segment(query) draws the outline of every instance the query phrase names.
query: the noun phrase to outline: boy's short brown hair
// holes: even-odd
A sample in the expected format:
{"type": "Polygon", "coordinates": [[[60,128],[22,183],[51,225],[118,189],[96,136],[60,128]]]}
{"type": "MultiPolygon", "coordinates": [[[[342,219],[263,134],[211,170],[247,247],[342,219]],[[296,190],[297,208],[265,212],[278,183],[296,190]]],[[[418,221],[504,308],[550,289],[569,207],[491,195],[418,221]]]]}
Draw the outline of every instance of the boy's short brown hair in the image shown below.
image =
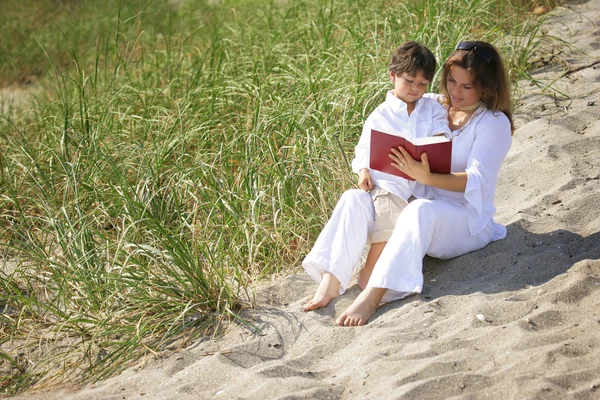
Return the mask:
{"type": "Polygon", "coordinates": [[[389,64],[389,70],[396,75],[399,75],[404,72],[412,76],[416,76],[420,71],[424,77],[429,80],[433,79],[436,67],[436,61],[435,57],[429,48],[415,41],[410,41],[401,45],[394,51],[389,64]]]}

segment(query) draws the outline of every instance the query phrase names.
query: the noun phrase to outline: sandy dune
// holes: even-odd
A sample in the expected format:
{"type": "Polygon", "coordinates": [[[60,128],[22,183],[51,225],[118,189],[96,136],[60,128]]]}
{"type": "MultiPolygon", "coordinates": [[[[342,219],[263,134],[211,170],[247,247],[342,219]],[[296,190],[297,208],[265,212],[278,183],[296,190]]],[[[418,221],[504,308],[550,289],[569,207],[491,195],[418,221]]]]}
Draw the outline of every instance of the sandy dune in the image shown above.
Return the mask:
{"type": "Polygon", "coordinates": [[[247,313],[261,332],[234,326],[220,341],[208,340],[153,362],[141,370],[131,369],[115,377],[77,391],[64,390],[24,395],[18,398],[43,399],[129,399],[133,398],[156,399],[387,399],[391,398],[414,399],[600,399],[600,0],[570,2],[556,10],[544,29],[576,45],[574,49],[552,47],[544,51],[568,63],[561,67],[542,67],[533,74],[539,81],[553,84],[569,98],[542,93],[538,87],[526,85],[516,116],[517,128],[513,145],[502,171],[496,201],[498,221],[508,226],[508,238],[476,252],[447,261],[426,258],[424,293],[383,306],[367,326],[356,328],[335,327],[334,320],[359,293],[356,285],[321,311],[304,313],[299,309],[317,287],[304,273],[286,277],[257,292],[261,307],[247,313]]]}

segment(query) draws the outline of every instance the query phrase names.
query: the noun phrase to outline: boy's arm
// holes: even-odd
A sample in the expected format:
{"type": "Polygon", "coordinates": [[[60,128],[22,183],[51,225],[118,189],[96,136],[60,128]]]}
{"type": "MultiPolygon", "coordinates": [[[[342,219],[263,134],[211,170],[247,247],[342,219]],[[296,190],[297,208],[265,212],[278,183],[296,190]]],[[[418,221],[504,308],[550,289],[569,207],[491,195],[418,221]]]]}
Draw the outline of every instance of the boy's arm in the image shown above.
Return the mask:
{"type": "Polygon", "coordinates": [[[371,128],[374,127],[370,116],[365,123],[363,127],[361,136],[358,143],[355,147],[355,156],[352,162],[352,171],[358,175],[362,169],[366,169],[370,171],[369,164],[370,166],[370,146],[371,128]]]}
{"type": "Polygon", "coordinates": [[[432,107],[432,135],[442,135],[451,138],[451,131],[449,127],[448,116],[448,110],[435,100],[431,101],[432,107]]]}
{"type": "Polygon", "coordinates": [[[370,172],[370,142],[372,122],[370,118],[368,118],[363,127],[362,133],[358,143],[355,147],[355,157],[352,162],[352,171],[358,174],[358,179],[357,184],[361,190],[370,191],[373,187],[373,181],[370,172]]]}
{"type": "Polygon", "coordinates": [[[370,191],[373,187],[373,181],[370,173],[370,169],[364,168],[359,171],[358,181],[357,184],[359,188],[365,191],[370,191]]]}

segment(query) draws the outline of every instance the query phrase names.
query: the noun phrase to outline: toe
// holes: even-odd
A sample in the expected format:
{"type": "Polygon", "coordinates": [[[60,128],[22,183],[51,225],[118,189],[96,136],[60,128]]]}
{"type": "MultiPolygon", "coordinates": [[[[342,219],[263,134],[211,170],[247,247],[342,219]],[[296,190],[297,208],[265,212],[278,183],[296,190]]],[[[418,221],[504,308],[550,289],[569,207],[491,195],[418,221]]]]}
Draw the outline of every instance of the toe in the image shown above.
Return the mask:
{"type": "Polygon", "coordinates": [[[314,300],[304,305],[303,310],[306,311],[313,311],[322,308],[326,307],[328,305],[328,301],[322,300],[316,300],[312,299],[314,300]]]}

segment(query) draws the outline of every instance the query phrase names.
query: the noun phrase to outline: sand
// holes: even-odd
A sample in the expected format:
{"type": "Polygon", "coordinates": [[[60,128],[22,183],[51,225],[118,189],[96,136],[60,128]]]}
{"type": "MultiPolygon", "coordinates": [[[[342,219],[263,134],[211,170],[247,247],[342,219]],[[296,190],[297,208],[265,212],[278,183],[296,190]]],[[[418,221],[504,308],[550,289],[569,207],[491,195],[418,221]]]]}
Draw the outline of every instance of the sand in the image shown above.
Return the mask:
{"type": "Polygon", "coordinates": [[[382,306],[367,326],[355,328],[337,327],[334,321],[360,292],[355,284],[325,309],[304,314],[300,306],[311,297],[317,286],[303,272],[277,280],[258,291],[259,307],[246,313],[260,332],[234,325],[218,340],[206,340],[109,379],[84,388],[23,394],[18,399],[351,399],[600,399],[600,29],[600,0],[569,2],[552,12],[543,29],[550,35],[557,35],[574,46],[549,46],[533,55],[546,60],[562,60],[562,65],[541,66],[531,74],[542,83],[553,83],[565,96],[524,84],[516,112],[516,129],[513,145],[502,169],[496,198],[497,220],[508,226],[508,237],[479,251],[446,261],[426,257],[424,293],[382,306]]]}

